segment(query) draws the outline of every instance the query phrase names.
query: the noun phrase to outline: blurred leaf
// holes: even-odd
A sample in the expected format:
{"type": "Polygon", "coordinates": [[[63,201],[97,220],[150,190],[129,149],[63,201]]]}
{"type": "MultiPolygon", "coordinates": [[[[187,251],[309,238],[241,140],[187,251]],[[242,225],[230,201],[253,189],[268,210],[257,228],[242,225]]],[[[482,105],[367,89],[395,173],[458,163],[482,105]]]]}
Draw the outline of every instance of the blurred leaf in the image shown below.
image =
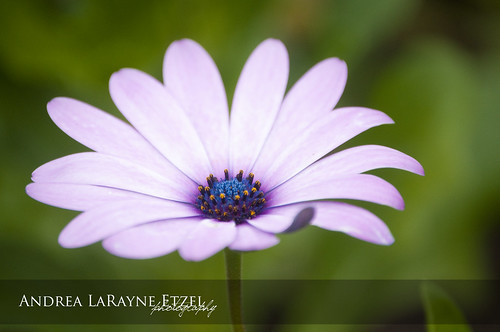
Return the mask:
{"type": "Polygon", "coordinates": [[[413,40],[381,70],[381,74],[373,89],[373,105],[391,116],[397,124],[383,129],[387,134],[376,141],[400,150],[411,155],[421,162],[426,172],[425,178],[415,177],[401,172],[384,177],[401,190],[407,204],[405,212],[399,217],[402,222],[389,224],[396,239],[394,257],[389,263],[401,268],[399,277],[440,278],[456,276],[475,278],[482,274],[481,263],[480,238],[476,235],[483,232],[481,220],[475,219],[471,203],[470,188],[475,186],[479,170],[473,162],[476,154],[470,143],[474,136],[475,106],[478,102],[478,77],[470,57],[460,48],[446,40],[429,37],[413,40]]]}
{"type": "Polygon", "coordinates": [[[421,285],[421,296],[424,306],[426,315],[427,327],[427,332],[470,332],[472,331],[468,325],[462,312],[448,294],[440,287],[434,283],[428,282],[423,282],[421,285]]]}
{"type": "Polygon", "coordinates": [[[323,37],[332,41],[326,44],[329,52],[342,57],[351,65],[355,65],[375,46],[395,35],[399,32],[400,27],[404,25],[416,15],[419,2],[418,0],[384,0],[378,1],[351,0],[347,1],[330,1],[331,11],[327,14],[331,14],[331,19],[325,21],[330,24],[327,37],[323,37]]]}

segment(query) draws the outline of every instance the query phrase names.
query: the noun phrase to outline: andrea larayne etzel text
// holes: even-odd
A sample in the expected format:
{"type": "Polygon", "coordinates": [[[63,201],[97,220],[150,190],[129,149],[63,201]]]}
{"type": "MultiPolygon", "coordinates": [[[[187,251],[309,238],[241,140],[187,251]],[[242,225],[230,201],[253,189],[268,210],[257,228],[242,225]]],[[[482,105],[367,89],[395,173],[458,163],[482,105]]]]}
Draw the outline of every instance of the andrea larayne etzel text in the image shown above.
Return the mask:
{"type": "Polygon", "coordinates": [[[89,294],[86,296],[60,295],[35,295],[37,296],[23,294],[19,303],[19,307],[37,307],[41,308],[58,307],[78,307],[111,308],[140,307],[149,308],[152,314],[157,311],[162,312],[177,312],[180,318],[186,312],[192,312],[197,315],[200,312],[205,312],[209,318],[217,306],[212,299],[208,301],[197,295],[176,295],[162,294],[161,296],[149,295],[121,295],[109,294],[103,295],[89,294]]]}

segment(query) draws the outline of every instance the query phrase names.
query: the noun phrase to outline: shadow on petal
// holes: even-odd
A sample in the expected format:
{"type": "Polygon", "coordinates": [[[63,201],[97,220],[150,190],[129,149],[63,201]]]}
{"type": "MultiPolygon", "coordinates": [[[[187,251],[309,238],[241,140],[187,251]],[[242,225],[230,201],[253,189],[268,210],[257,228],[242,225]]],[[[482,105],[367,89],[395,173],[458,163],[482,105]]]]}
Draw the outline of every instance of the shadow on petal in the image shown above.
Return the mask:
{"type": "Polygon", "coordinates": [[[313,207],[307,207],[300,211],[295,217],[292,223],[283,233],[291,233],[299,230],[309,225],[311,222],[315,214],[315,211],[313,207]]]}

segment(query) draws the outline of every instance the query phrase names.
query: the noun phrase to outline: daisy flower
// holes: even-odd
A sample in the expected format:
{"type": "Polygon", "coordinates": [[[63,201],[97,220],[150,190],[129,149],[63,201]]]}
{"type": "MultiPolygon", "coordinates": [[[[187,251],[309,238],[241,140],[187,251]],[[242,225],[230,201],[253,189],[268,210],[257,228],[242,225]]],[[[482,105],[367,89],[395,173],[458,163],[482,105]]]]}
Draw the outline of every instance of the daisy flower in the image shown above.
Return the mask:
{"type": "Polygon", "coordinates": [[[28,195],[43,203],[66,209],[81,211],[60,233],[59,244],[67,248],[77,248],[101,241],[104,248],[114,255],[136,259],[152,258],[177,251],[184,260],[201,261],[227,247],[234,251],[262,250],[279,243],[276,234],[294,231],[309,224],[329,230],[343,232],[356,238],[378,244],[390,245],[394,240],[386,225],[376,216],[363,208],[336,200],[341,199],[369,201],[399,209],[404,207],[403,199],[395,187],[379,177],[363,173],[378,168],[396,168],[423,175],[423,169],[416,160],[391,148],[375,145],[358,146],[325,156],[351,138],[372,127],[393,122],[385,113],[362,107],[334,108],[341,96],[347,80],[347,64],[336,58],[329,58],[315,65],[285,94],[289,68],[287,50],[279,40],[266,39],[251,54],[240,75],[229,112],[226,94],[218,69],[209,54],[195,41],[184,39],[171,44],[166,52],[163,69],[164,83],[136,69],[122,69],[111,76],[109,87],[112,99],[129,124],[83,102],[63,97],[53,99],[47,106],[50,117],[61,130],[93,151],[74,154],[46,163],[32,173],[32,182],[26,188],[28,195]]]}

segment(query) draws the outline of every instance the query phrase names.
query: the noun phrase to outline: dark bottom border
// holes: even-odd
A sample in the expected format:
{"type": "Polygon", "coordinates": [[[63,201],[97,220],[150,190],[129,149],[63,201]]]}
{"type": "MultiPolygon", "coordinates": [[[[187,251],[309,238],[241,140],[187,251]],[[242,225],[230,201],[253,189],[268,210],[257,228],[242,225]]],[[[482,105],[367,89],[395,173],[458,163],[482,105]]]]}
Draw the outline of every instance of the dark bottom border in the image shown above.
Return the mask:
{"type": "MultiPolygon", "coordinates": [[[[368,325],[422,325],[426,321],[421,293],[423,283],[437,285],[462,314],[470,325],[500,325],[500,280],[435,280],[431,281],[411,280],[243,280],[242,284],[243,292],[244,324],[268,325],[283,324],[345,324],[368,325]]],[[[0,324],[230,324],[225,280],[2,280],[0,284],[0,324]]],[[[459,324],[464,322],[455,315],[442,315],[434,319],[434,324],[459,324]]]]}

